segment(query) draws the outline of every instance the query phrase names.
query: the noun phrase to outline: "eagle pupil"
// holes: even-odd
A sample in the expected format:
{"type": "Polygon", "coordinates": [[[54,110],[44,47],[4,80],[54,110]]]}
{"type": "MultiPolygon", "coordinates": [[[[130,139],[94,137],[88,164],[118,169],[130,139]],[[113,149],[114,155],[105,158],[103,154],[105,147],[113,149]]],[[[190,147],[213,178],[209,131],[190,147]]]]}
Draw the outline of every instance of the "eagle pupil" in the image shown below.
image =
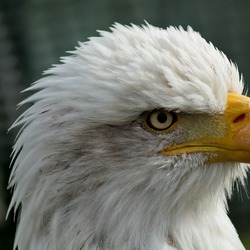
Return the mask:
{"type": "Polygon", "coordinates": [[[162,112],[163,113],[159,113],[157,117],[158,122],[163,123],[165,123],[167,120],[167,115],[166,114],[162,112]]]}

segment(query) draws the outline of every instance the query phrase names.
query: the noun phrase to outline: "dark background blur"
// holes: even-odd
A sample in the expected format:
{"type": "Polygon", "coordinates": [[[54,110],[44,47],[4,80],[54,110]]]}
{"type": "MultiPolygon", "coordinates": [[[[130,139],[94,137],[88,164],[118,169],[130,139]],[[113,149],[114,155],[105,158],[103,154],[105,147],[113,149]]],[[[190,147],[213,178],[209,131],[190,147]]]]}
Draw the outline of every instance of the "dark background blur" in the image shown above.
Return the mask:
{"type": "MultiPolygon", "coordinates": [[[[4,220],[10,195],[6,189],[9,172],[9,166],[11,147],[14,136],[13,132],[7,133],[7,129],[21,111],[16,111],[15,106],[25,96],[20,91],[39,78],[42,72],[53,64],[59,63],[59,57],[65,55],[65,51],[73,50],[78,41],[85,41],[88,37],[97,35],[96,29],[107,30],[115,21],[124,24],[142,24],[145,20],[156,26],[165,27],[171,25],[186,27],[190,25],[221,50],[234,62],[236,62],[246,82],[250,85],[250,0],[188,0],[92,0],[0,0],[0,250],[12,250],[14,231],[13,214],[11,213],[7,221],[4,220]]],[[[247,196],[245,191],[242,187],[239,193],[235,192],[230,205],[230,215],[247,249],[250,249],[250,200],[247,196]]],[[[250,189],[249,182],[248,193],[250,189]]]]}

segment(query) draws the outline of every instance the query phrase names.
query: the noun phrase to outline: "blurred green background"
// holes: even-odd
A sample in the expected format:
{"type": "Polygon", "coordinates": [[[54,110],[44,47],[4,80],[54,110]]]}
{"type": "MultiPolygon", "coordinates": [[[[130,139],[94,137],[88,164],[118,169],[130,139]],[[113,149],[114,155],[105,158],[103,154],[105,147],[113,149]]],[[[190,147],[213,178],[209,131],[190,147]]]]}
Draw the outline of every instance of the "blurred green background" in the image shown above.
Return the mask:
{"type": "MultiPolygon", "coordinates": [[[[186,27],[190,25],[221,50],[234,62],[236,62],[244,78],[246,83],[250,84],[250,0],[188,0],[92,0],[0,0],[0,250],[11,250],[15,231],[12,212],[6,222],[5,215],[10,196],[6,189],[9,172],[9,165],[11,149],[14,133],[6,133],[7,129],[22,110],[16,111],[14,106],[25,96],[19,92],[34,81],[40,78],[43,71],[53,64],[59,63],[59,57],[65,55],[65,51],[73,50],[78,41],[85,41],[88,37],[97,35],[96,29],[107,30],[115,21],[124,24],[142,24],[144,20],[156,26],[165,27],[171,25],[186,27]]],[[[233,199],[229,204],[231,218],[235,225],[246,248],[250,250],[250,199],[246,196],[250,189],[250,184],[246,189],[240,188],[239,192],[235,191],[233,199]]]]}

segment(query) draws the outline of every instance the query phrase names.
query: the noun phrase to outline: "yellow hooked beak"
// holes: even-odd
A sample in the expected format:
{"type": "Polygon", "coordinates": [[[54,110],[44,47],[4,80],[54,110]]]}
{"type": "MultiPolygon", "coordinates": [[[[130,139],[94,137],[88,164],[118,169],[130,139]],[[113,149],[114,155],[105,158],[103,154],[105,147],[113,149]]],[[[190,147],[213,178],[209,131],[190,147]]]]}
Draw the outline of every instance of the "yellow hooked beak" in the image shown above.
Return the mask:
{"type": "MultiPolygon", "coordinates": [[[[162,154],[171,155],[199,152],[206,152],[208,156],[207,162],[239,162],[250,163],[250,98],[240,95],[229,93],[227,96],[227,105],[224,114],[215,116],[210,116],[210,119],[214,119],[214,123],[208,122],[200,122],[200,128],[197,129],[198,132],[193,131],[193,135],[183,143],[171,146],[161,151],[162,154]]],[[[183,127],[185,127],[185,120],[183,123],[183,127]]]]}

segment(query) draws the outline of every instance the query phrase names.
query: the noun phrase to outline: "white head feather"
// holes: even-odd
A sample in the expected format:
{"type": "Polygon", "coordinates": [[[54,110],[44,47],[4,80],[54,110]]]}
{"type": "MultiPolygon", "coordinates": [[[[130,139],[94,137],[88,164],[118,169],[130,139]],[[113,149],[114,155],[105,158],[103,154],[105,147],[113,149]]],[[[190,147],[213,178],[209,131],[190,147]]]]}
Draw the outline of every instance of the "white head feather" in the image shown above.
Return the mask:
{"type": "Polygon", "coordinates": [[[167,110],[197,114],[211,114],[222,113],[225,109],[227,92],[242,93],[243,85],[236,67],[219,51],[190,28],[186,31],[181,28],[170,27],[165,30],[148,25],[140,27],[133,25],[131,27],[115,24],[111,32],[100,31],[101,36],[92,38],[87,43],[81,43],[71,56],[62,59],[62,64],[54,67],[46,72],[46,76],[27,89],[37,92],[21,104],[34,103],[12,126],[23,126],[14,147],[14,163],[9,185],[15,188],[10,208],[14,207],[15,211],[21,205],[20,219],[15,244],[20,250],[37,249],[172,249],[240,250],[244,249],[226,213],[226,196],[231,194],[233,182],[237,179],[244,180],[246,167],[239,164],[204,164],[205,156],[200,153],[167,157],[158,153],[162,148],[173,144],[180,139],[182,130],[165,136],[153,134],[143,129],[141,113],[162,107],[167,110]]]}

